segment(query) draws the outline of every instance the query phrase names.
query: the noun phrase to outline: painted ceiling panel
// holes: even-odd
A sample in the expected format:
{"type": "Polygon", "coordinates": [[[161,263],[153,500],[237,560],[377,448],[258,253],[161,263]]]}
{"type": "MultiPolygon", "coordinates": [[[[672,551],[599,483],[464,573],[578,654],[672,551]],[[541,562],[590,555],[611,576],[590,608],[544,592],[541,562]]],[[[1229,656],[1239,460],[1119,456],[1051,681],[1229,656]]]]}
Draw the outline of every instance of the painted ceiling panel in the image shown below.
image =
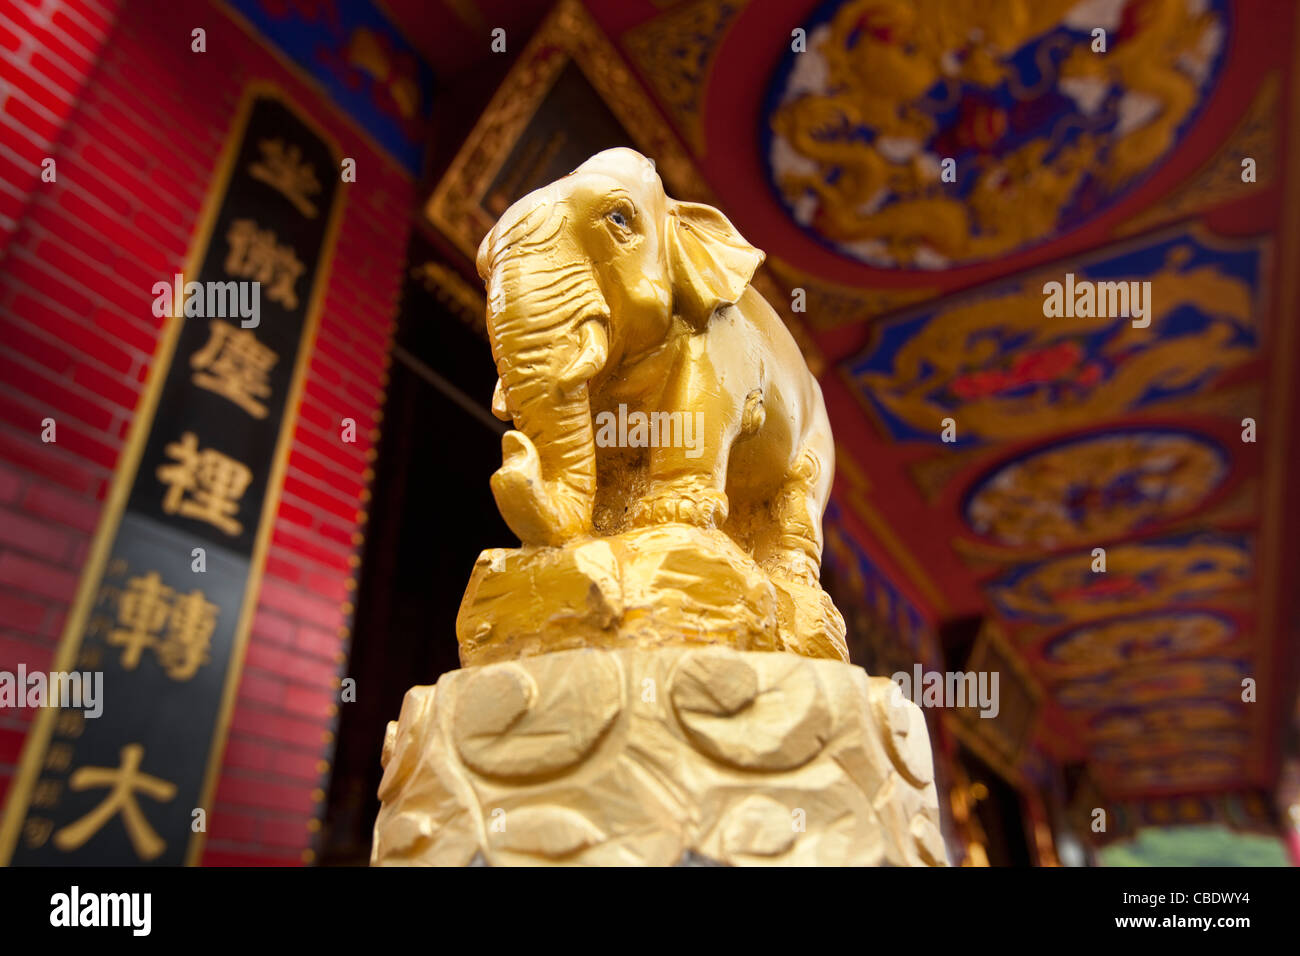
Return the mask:
{"type": "Polygon", "coordinates": [[[829,0],[803,22],[807,49],[786,52],[768,94],[763,146],[768,174],[789,214],[805,231],[841,255],[888,269],[941,269],[1000,258],[1063,234],[1110,207],[1172,150],[1217,84],[1231,21],[1226,0],[1196,3],[1080,3],[1076,0],[1011,0],[999,4],[920,0],[894,2],[829,0]],[[1007,216],[1008,202],[1017,205],[1019,214],[1007,216]],[[951,161],[950,180],[941,167],[951,161]]]}

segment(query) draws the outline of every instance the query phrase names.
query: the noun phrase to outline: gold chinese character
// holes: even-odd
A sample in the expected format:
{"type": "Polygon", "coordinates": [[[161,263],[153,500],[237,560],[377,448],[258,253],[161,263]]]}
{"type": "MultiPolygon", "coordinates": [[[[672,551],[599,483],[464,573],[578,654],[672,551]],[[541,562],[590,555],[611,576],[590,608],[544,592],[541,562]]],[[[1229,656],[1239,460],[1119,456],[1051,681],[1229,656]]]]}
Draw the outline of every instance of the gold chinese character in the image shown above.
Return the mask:
{"type": "Polygon", "coordinates": [[[152,648],[167,675],[177,680],[189,680],[210,658],[210,646],[219,608],[207,600],[201,590],[195,589],[187,595],[178,595],[170,588],[163,585],[157,571],[129,580],[119,604],[119,627],[108,635],[108,644],[127,648],[120,663],[127,670],[135,670],[145,647],[152,648]]]}
{"type": "Polygon", "coordinates": [[[49,746],[44,763],[45,770],[64,771],[70,767],[73,754],[71,746],[65,743],[57,743],[49,746]]]}
{"type": "Polygon", "coordinates": [[[240,499],[251,481],[252,472],[240,462],[212,449],[199,450],[195,433],[185,431],[180,441],[168,444],[164,451],[178,463],[157,468],[157,478],[170,487],[162,503],[163,512],[204,520],[232,536],[238,535],[244,526],[232,517],[238,513],[240,499]]]}
{"type": "Polygon", "coordinates": [[[208,661],[212,634],[215,628],[218,607],[206,600],[202,592],[197,589],[178,598],[168,620],[168,628],[163,640],[157,647],[158,660],[168,675],[177,680],[187,680],[193,677],[199,668],[208,661]]]}
{"type": "Polygon", "coordinates": [[[300,148],[296,145],[287,146],[282,139],[261,140],[258,145],[263,158],[250,164],[249,172],[254,178],[266,183],[279,191],[302,213],[309,218],[317,218],[318,208],[307,198],[320,192],[321,186],[310,163],[303,160],[300,148]]]}
{"type": "Polygon", "coordinates": [[[85,714],[79,710],[60,710],[57,715],[54,732],[60,736],[74,738],[80,737],[85,729],[85,714]]]}
{"type": "Polygon", "coordinates": [[[105,584],[101,586],[95,601],[96,605],[111,603],[115,600],[120,592],[120,589],[112,585],[105,584]]]}
{"type": "Polygon", "coordinates": [[[273,230],[260,230],[252,219],[238,219],[231,224],[226,237],[230,247],[224,266],[226,272],[241,278],[255,280],[267,286],[267,297],[289,309],[295,309],[299,305],[294,284],[305,268],[290,246],[278,244],[273,230]]]}
{"type": "Polygon", "coordinates": [[[48,808],[55,806],[62,788],[62,784],[54,780],[39,780],[34,789],[31,802],[33,807],[48,808]]]}
{"type": "Polygon", "coordinates": [[[118,602],[118,624],[122,626],[112,630],[107,637],[108,644],[127,648],[120,662],[126,670],[134,670],[138,664],[144,647],[153,647],[157,642],[157,633],[164,627],[171,612],[172,589],[163,585],[158,572],[151,572],[146,575],[129,579],[126,588],[118,602]]]}
{"type": "Polygon", "coordinates": [[[278,359],[275,352],[257,341],[253,332],[213,319],[210,323],[210,338],[203,348],[191,356],[190,364],[196,370],[192,379],[195,384],[230,399],[254,417],[260,419],[266,417],[268,410],[258,399],[272,394],[267,375],[278,359]]]}
{"type": "Polygon", "coordinates": [[[82,767],[75,771],[69,779],[69,787],[76,791],[91,789],[110,788],[108,795],[98,806],[76,822],[62,828],[54,836],[54,845],[64,851],[74,850],[82,846],[119,812],[131,843],[140,858],[146,860],[154,859],[165,851],[166,843],[149,824],[137,801],[135,792],[139,791],[157,801],[168,802],[175,796],[176,787],[173,783],[138,771],[145,751],[142,745],[131,744],[122,748],[120,768],[82,767]]]}
{"type": "Polygon", "coordinates": [[[28,847],[34,849],[43,846],[48,839],[53,827],[52,821],[46,818],[32,817],[26,820],[23,827],[24,839],[28,847]]]}
{"type": "Polygon", "coordinates": [[[78,658],[78,666],[84,669],[93,670],[98,670],[102,659],[101,647],[90,647],[84,647],[79,651],[78,658]]]}

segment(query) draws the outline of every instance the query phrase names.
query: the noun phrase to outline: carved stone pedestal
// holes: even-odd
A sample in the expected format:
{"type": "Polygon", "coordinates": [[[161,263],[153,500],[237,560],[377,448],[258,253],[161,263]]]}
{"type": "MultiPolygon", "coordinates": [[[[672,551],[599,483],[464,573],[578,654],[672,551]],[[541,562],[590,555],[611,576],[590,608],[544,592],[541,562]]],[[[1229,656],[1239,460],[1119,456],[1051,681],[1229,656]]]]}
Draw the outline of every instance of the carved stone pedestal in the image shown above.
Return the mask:
{"type": "Polygon", "coordinates": [[[461,661],[469,666],[582,647],[620,648],[697,644],[725,645],[740,650],[780,650],[835,660],[848,660],[843,617],[819,585],[769,575],[724,532],[671,523],[645,528],[636,528],[560,548],[534,547],[484,550],[476,563],[456,622],[461,661]]]}
{"type": "Polygon", "coordinates": [[[407,693],[399,720],[389,724],[383,752],[382,807],[375,826],[371,863],[378,865],[692,864],[946,865],[928,737],[922,714],[888,678],[872,678],[855,665],[782,653],[671,646],[640,649],[562,651],[455,671],[407,693]]]}

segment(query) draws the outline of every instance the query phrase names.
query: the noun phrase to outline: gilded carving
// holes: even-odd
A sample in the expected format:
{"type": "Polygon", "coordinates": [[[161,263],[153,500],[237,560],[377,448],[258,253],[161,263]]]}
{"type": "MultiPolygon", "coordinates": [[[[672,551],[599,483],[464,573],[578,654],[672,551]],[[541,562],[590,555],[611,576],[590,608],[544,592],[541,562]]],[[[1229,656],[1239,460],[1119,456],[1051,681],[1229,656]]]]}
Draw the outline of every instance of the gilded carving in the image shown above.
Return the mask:
{"type": "Polygon", "coordinates": [[[1081,4],[1074,0],[1007,0],[1001,3],[952,3],[947,0],[845,0],[807,22],[808,50],[787,55],[788,67],[774,85],[768,158],[772,178],[794,220],[845,255],[882,267],[938,269],[1000,257],[1071,228],[1111,202],[1170,151],[1217,80],[1228,23],[1224,2],[1147,4],[1144,16],[1120,17],[1120,4],[1081,4]],[[1097,26],[1124,35],[1102,55],[1092,49],[1097,26]]]}
{"type": "Polygon", "coordinates": [[[573,650],[450,672],[433,687],[413,687],[386,736],[373,865],[465,865],[477,860],[493,865],[669,865],[701,861],[739,865],[946,865],[929,744],[919,708],[902,697],[895,683],[834,661],[716,648],[665,647],[657,649],[573,650]],[[580,694],[593,666],[617,680],[594,693],[613,715],[604,731],[593,733],[600,720],[583,723],[582,739],[593,741],[578,758],[557,767],[546,741],[572,756],[578,752],[557,730],[578,715],[569,701],[542,693],[530,700],[524,717],[510,717],[528,696],[515,688],[569,685],[580,694]],[[512,756],[508,777],[465,759],[464,739],[493,754],[512,756]],[[485,720],[474,716],[499,687],[508,699],[485,720]]]}
{"type": "Polygon", "coordinates": [[[747,0],[697,0],[692,3],[666,13],[631,31],[623,39],[623,44],[673,119],[696,155],[704,155],[703,101],[713,57],[730,23],[745,7],[747,0]]]}
{"type": "Polygon", "coordinates": [[[803,319],[802,314],[793,311],[789,289],[785,288],[774,277],[774,271],[768,263],[756,271],[752,281],[754,288],[775,308],[797,343],[811,373],[819,379],[827,367],[825,358],[803,319]]]}
{"type": "Polygon", "coordinates": [[[720,762],[749,770],[791,770],[808,762],[821,750],[830,731],[831,719],[814,669],[792,655],[776,658],[760,672],[748,662],[731,654],[694,654],[680,666],[669,689],[676,715],[695,747],[720,762]],[[744,709],[751,730],[742,738],[735,737],[733,717],[744,709]]]}
{"type": "Polygon", "coordinates": [[[451,733],[461,759],[480,774],[508,779],[521,779],[560,772],[581,761],[596,744],[623,707],[621,696],[623,681],[615,658],[604,655],[581,655],[563,662],[552,656],[543,657],[530,670],[512,664],[471,672],[458,698],[451,733]]]}
{"type": "Polygon", "coordinates": [[[503,437],[503,463],[490,482],[501,514],[523,544],[522,550],[486,552],[476,566],[457,624],[465,664],[566,646],[717,642],[845,659],[843,618],[818,583],[822,545],[821,521],[834,472],[834,450],[822,395],[787,328],[750,282],[763,258],[716,209],[667,197],[654,165],[633,150],[613,149],[597,154],[568,176],[521,199],[509,209],[481,244],[476,263],[488,287],[487,327],[500,379],[491,405],[496,416],[517,426],[503,437]]]}
{"type": "Polygon", "coordinates": [[[491,410],[515,427],[502,436],[503,464],[490,481],[497,505],[522,546],[484,550],[474,567],[456,622],[463,669],[411,690],[386,736],[371,862],[377,865],[646,864],[947,865],[926,722],[893,682],[848,665],[844,620],[820,583],[823,517],[834,471],[834,445],[821,392],[789,330],[751,283],[763,258],[715,208],[668,198],[653,163],[628,148],[601,151],[567,176],[516,201],[483,239],[476,262],[487,287],[487,331],[499,377],[491,410]]]}

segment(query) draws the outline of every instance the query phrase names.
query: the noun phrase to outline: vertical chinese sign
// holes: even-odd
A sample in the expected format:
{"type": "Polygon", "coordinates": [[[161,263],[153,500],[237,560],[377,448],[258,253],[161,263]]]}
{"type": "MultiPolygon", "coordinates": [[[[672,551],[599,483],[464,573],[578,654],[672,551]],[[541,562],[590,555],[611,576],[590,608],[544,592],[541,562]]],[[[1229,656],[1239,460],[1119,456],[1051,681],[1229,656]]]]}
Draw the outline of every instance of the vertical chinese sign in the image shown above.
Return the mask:
{"type": "Polygon", "coordinates": [[[184,278],[158,277],[178,289],[148,388],[137,413],[54,665],[56,671],[102,672],[102,714],[72,708],[43,710],[31,731],[0,834],[0,862],[19,864],[176,864],[197,862],[221,757],[318,317],[342,204],[337,150],[274,90],[259,85],[247,92],[212,188],[184,278]]]}

